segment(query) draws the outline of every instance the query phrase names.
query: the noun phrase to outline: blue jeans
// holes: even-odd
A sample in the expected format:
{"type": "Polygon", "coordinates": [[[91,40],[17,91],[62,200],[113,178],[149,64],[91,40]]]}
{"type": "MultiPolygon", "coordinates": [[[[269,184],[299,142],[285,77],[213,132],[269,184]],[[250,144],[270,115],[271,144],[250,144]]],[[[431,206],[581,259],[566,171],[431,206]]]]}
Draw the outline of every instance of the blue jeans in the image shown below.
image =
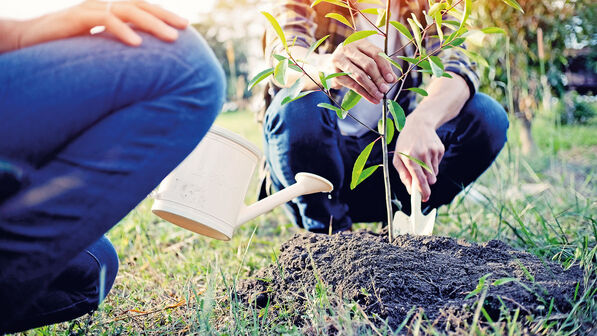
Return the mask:
{"type": "Polygon", "coordinates": [[[20,190],[0,203],[0,332],[11,332],[72,319],[95,309],[99,303],[99,292],[109,292],[117,272],[118,258],[109,241],[102,236],[150,193],[153,188],[187,156],[209,129],[221,107],[224,97],[223,71],[205,41],[194,30],[186,29],[174,44],[164,43],[144,33],[142,46],[135,48],[128,47],[106,35],[59,40],[0,55],[0,159],[22,168],[26,173],[20,190]]]}
{"type": "MultiPolygon", "coordinates": [[[[285,96],[282,90],[273,100],[265,115],[264,125],[265,154],[271,173],[273,188],[280,189],[295,182],[294,177],[297,172],[309,172],[323,176],[332,182],[335,188],[331,195],[317,194],[302,196],[286,205],[294,224],[313,232],[328,232],[331,221],[333,233],[349,229],[353,222],[385,221],[385,208],[383,174],[380,169],[353,190],[349,187],[353,165],[361,150],[378,136],[371,131],[359,138],[340,135],[335,112],[317,106],[321,102],[331,103],[323,93],[316,92],[289,104],[281,105],[281,101],[285,96]]],[[[493,99],[481,93],[476,93],[465,105],[459,115],[439,128],[437,133],[445,147],[445,154],[439,166],[438,181],[431,188],[431,198],[423,205],[425,211],[450,203],[461,190],[475,180],[491,165],[506,142],[506,132],[509,124],[505,110],[493,99]]],[[[410,198],[396,171],[392,166],[389,173],[393,192],[402,205],[403,212],[410,213],[410,198]]],[[[382,163],[381,146],[374,146],[367,166],[382,163]]],[[[397,136],[388,147],[393,151],[397,136]]]]}

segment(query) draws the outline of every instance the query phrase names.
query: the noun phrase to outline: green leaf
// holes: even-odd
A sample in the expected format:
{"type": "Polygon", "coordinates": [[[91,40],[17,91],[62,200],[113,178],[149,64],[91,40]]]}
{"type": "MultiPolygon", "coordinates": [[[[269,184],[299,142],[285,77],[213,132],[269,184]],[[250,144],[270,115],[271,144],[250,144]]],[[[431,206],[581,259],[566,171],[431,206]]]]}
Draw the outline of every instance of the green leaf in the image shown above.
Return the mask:
{"type": "Polygon", "coordinates": [[[274,78],[279,84],[284,85],[285,85],[286,81],[286,73],[288,66],[289,62],[288,59],[284,59],[277,64],[274,70],[274,78]]]}
{"type": "Polygon", "coordinates": [[[273,56],[276,60],[281,61],[285,59],[286,59],[288,58],[282,55],[276,54],[273,55],[273,56]]]}
{"type": "Polygon", "coordinates": [[[423,89],[415,87],[411,88],[406,89],[408,90],[414,92],[423,96],[428,96],[428,93],[423,89]]]}
{"type": "Polygon", "coordinates": [[[305,58],[307,57],[319,47],[329,36],[328,34],[312,44],[308,50],[306,55],[305,58]]]}
{"type": "Polygon", "coordinates": [[[355,185],[355,187],[357,186],[366,179],[370,176],[376,171],[379,166],[380,165],[376,165],[364,169],[361,173],[357,182],[355,185]]]}
{"type": "Polygon", "coordinates": [[[373,147],[375,143],[379,138],[378,138],[365,147],[365,149],[360,153],[355,162],[353,167],[350,188],[353,189],[357,186],[358,182],[364,167],[369,157],[373,147]]]}
{"type": "Polygon", "coordinates": [[[460,37],[456,38],[448,44],[451,46],[458,46],[463,44],[466,40],[467,39],[463,37],[460,37]]]}
{"type": "Polygon", "coordinates": [[[385,4],[380,0],[357,0],[357,3],[370,4],[383,6],[385,4]]]}
{"type": "Polygon", "coordinates": [[[301,73],[303,72],[301,68],[297,65],[293,63],[290,63],[288,67],[293,70],[297,72],[301,72],[301,73]]]}
{"type": "Polygon", "coordinates": [[[472,0],[464,0],[464,12],[462,18],[460,22],[459,30],[463,29],[465,26],[467,20],[471,13],[472,9],[472,0]]]}
{"type": "Polygon", "coordinates": [[[347,112],[342,110],[342,109],[330,104],[326,103],[320,103],[316,106],[324,108],[329,109],[336,112],[338,117],[342,119],[344,119],[346,116],[347,112]]]}
{"type": "Polygon", "coordinates": [[[281,105],[284,105],[288,103],[293,102],[306,96],[311,93],[315,92],[317,91],[312,90],[310,91],[304,91],[295,97],[287,96],[281,103],[281,105]]]}
{"type": "Polygon", "coordinates": [[[393,118],[395,122],[396,129],[400,132],[403,128],[405,124],[406,118],[405,113],[403,109],[396,101],[392,100],[388,100],[388,107],[393,118]]]}
{"type": "Polygon", "coordinates": [[[356,41],[367,37],[373,35],[377,34],[377,32],[375,31],[370,30],[367,30],[363,31],[358,31],[349,35],[343,43],[344,46],[356,41]]]}
{"type": "Polygon", "coordinates": [[[390,21],[390,24],[394,27],[403,35],[410,40],[414,38],[406,26],[401,23],[397,21],[390,21]]]}
{"type": "Polygon", "coordinates": [[[340,72],[338,73],[334,73],[329,75],[325,77],[326,79],[327,80],[338,77],[342,76],[346,76],[350,75],[350,73],[344,72],[340,72]]]}
{"type": "Polygon", "coordinates": [[[261,11],[262,15],[264,15],[274,29],[282,43],[282,44],[287,51],[288,53],[288,47],[286,39],[283,31],[281,27],[277,21],[271,14],[264,11],[261,11]]]}
{"type": "Polygon", "coordinates": [[[352,90],[349,90],[344,96],[341,105],[342,109],[347,111],[351,109],[359,102],[362,97],[359,94],[352,90]]]}
{"type": "Polygon", "coordinates": [[[504,29],[497,27],[489,27],[481,30],[483,33],[488,34],[502,34],[506,35],[506,33],[504,29]]]}
{"type": "Polygon", "coordinates": [[[512,7],[524,13],[524,11],[521,6],[520,6],[516,0],[502,0],[503,2],[512,7]]]}
{"type": "Polygon", "coordinates": [[[387,10],[379,8],[381,9],[378,9],[378,13],[379,13],[375,24],[376,24],[377,27],[380,27],[385,26],[386,20],[386,11],[387,10]]]}
{"type": "Polygon", "coordinates": [[[408,18],[407,21],[409,24],[414,35],[414,39],[417,46],[422,55],[422,38],[420,29],[416,22],[414,21],[410,18],[408,18]]]}
{"type": "Polygon", "coordinates": [[[262,71],[254,77],[251,80],[248,84],[248,90],[250,90],[254,87],[260,82],[274,73],[274,68],[270,68],[262,71]]]}
{"type": "Polygon", "coordinates": [[[436,56],[433,58],[431,58],[435,56],[431,56],[430,59],[431,61],[429,62],[431,70],[434,76],[438,78],[442,76],[444,72],[443,65],[440,58],[436,56]]]}
{"type": "Polygon", "coordinates": [[[388,118],[386,118],[386,129],[385,136],[387,145],[388,144],[390,144],[393,138],[394,134],[394,127],[395,127],[393,122],[392,119],[388,118]]]}
{"type": "Polygon", "coordinates": [[[325,17],[330,18],[336,20],[353,29],[355,29],[353,25],[342,15],[337,13],[329,13],[325,15],[325,17]]]}
{"type": "Polygon", "coordinates": [[[413,65],[418,63],[419,61],[419,59],[410,57],[402,56],[397,56],[397,58],[401,59],[409,63],[413,64],[413,65]]]}
{"type": "Polygon", "coordinates": [[[482,291],[485,286],[485,282],[488,277],[492,275],[492,273],[488,273],[481,277],[479,280],[477,287],[466,296],[465,299],[466,300],[478,294],[482,291]]]}
{"type": "Polygon", "coordinates": [[[436,13],[442,13],[440,12],[443,8],[444,10],[445,3],[441,2],[437,2],[431,6],[428,12],[428,15],[431,16],[435,16],[436,13]]]}
{"type": "Polygon", "coordinates": [[[493,283],[494,286],[498,286],[506,284],[510,282],[517,281],[519,280],[517,278],[505,277],[507,278],[502,278],[498,279],[495,281],[493,283]]]}
{"type": "Polygon", "coordinates": [[[378,8],[367,8],[360,11],[363,13],[374,15],[378,15],[379,13],[378,8]]]}
{"type": "Polygon", "coordinates": [[[326,76],[325,75],[323,72],[319,72],[319,75],[320,81],[322,85],[325,89],[325,90],[329,90],[329,87],[326,76]]]}
{"type": "Polygon", "coordinates": [[[380,52],[378,55],[389,61],[393,66],[397,68],[402,72],[403,72],[403,70],[401,66],[395,61],[392,59],[387,55],[384,52],[380,52]]]}
{"type": "Polygon", "coordinates": [[[422,161],[405,153],[401,152],[396,152],[399,154],[406,157],[420,166],[424,169],[433,174],[435,174],[434,173],[429,166],[422,161]]]}
{"type": "Polygon", "coordinates": [[[336,5],[346,8],[350,8],[346,4],[338,0],[315,0],[311,5],[311,7],[313,7],[322,2],[325,2],[336,5]]]}
{"type": "Polygon", "coordinates": [[[434,16],[435,20],[436,28],[440,42],[443,42],[444,38],[444,33],[442,29],[442,25],[443,17],[441,12],[437,12],[434,16]]]}

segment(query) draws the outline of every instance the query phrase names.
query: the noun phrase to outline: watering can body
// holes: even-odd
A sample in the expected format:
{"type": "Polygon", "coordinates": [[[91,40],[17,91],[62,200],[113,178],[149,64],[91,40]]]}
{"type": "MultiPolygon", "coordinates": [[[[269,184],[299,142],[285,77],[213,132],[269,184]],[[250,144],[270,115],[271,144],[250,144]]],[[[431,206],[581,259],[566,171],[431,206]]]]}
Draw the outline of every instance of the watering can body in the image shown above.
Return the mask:
{"type": "Polygon", "coordinates": [[[238,135],[222,128],[214,126],[188,157],[171,173],[167,176],[153,195],[155,199],[152,209],[154,214],[172,223],[197,233],[220,240],[230,240],[236,227],[299,196],[311,193],[332,191],[333,187],[330,182],[316,175],[305,173],[297,173],[297,183],[252,205],[245,205],[244,201],[250,182],[261,156],[260,151],[252,144],[238,135]]]}

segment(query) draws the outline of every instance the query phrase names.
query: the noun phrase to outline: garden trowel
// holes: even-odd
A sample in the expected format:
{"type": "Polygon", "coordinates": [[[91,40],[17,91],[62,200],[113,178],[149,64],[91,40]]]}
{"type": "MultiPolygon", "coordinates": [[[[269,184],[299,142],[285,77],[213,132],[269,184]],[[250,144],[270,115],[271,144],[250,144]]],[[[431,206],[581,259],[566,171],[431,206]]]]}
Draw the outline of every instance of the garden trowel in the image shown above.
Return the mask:
{"type": "Polygon", "coordinates": [[[436,209],[434,209],[427,215],[423,215],[421,208],[421,193],[415,185],[415,181],[414,178],[411,187],[411,213],[410,217],[401,211],[396,211],[393,221],[393,226],[392,228],[394,236],[402,234],[423,235],[431,235],[432,233],[436,216],[436,209]]]}

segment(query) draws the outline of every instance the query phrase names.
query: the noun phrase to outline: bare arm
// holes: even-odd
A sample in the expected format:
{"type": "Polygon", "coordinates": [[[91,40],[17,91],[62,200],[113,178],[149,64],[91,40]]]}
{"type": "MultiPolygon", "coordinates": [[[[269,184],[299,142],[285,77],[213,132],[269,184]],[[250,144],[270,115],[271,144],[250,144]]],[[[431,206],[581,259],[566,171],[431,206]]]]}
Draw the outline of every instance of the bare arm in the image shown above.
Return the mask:
{"type": "Polygon", "coordinates": [[[123,1],[108,3],[95,0],[88,0],[79,5],[34,19],[25,21],[0,20],[0,53],[11,51],[41,43],[75,36],[89,34],[90,29],[96,26],[105,26],[107,31],[113,34],[124,43],[133,46],[141,45],[141,38],[127,23],[132,24],[138,29],[148,32],[165,41],[173,41],[177,39],[178,33],[175,28],[182,29],[189,25],[185,19],[161,8],[142,1],[123,1]]]}
{"type": "Polygon", "coordinates": [[[393,163],[399,174],[402,182],[410,192],[411,180],[415,178],[424,201],[428,200],[431,194],[430,186],[436,183],[439,170],[439,163],[443,157],[445,148],[435,131],[439,127],[457,116],[470,96],[468,84],[461,76],[451,72],[452,78],[433,78],[427,89],[428,95],[407,118],[405,125],[397,140],[393,163]],[[424,162],[433,172],[429,172],[416,163],[404,156],[399,154],[399,152],[412,156],[424,162]]]}

